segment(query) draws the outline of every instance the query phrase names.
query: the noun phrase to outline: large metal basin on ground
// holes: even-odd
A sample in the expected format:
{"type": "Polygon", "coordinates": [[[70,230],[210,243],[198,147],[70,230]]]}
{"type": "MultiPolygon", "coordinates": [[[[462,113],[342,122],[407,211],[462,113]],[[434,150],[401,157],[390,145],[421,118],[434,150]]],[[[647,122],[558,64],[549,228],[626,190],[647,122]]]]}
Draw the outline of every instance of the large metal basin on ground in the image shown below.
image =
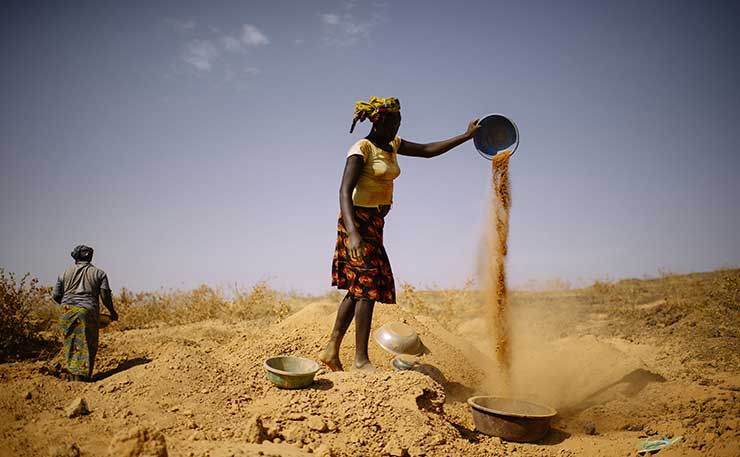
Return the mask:
{"type": "Polygon", "coordinates": [[[550,427],[551,418],[558,414],[556,410],[550,407],[520,400],[488,396],[476,396],[468,399],[476,429],[485,434],[499,437],[507,441],[522,442],[532,442],[540,440],[546,435],[550,427]]]}
{"type": "Polygon", "coordinates": [[[280,356],[267,359],[264,363],[267,378],[274,384],[280,388],[295,389],[306,387],[313,383],[315,374],[319,369],[319,365],[315,361],[301,357],[289,356],[280,356]]]}

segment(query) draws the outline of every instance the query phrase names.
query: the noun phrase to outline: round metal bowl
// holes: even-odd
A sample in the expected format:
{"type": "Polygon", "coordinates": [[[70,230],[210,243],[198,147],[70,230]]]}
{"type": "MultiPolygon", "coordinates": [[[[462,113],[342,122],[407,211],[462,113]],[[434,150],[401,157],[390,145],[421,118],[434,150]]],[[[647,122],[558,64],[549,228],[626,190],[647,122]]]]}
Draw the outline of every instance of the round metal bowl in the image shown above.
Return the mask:
{"type": "Polygon", "coordinates": [[[502,114],[494,113],[485,116],[479,120],[480,129],[476,133],[473,139],[475,147],[483,158],[491,160],[497,154],[507,151],[514,152],[518,146],[519,142],[519,132],[515,123],[510,119],[502,114]]]}
{"type": "Polygon", "coordinates": [[[423,346],[419,337],[415,330],[409,326],[403,323],[395,321],[387,323],[381,327],[375,332],[374,337],[375,341],[384,349],[389,352],[396,355],[420,355],[423,351],[423,346]]]}
{"type": "Polygon", "coordinates": [[[416,357],[407,355],[400,355],[393,358],[391,362],[391,366],[394,370],[399,371],[410,370],[416,367],[418,364],[416,357]]]}
{"type": "Polygon", "coordinates": [[[288,389],[297,389],[305,387],[313,383],[315,374],[319,369],[319,365],[315,361],[301,357],[287,356],[280,356],[267,359],[264,363],[267,378],[278,387],[288,389]]]}
{"type": "Polygon", "coordinates": [[[100,329],[107,327],[112,321],[111,317],[109,314],[101,313],[99,315],[98,325],[100,329]]]}
{"type": "Polygon", "coordinates": [[[485,434],[498,437],[506,441],[523,442],[533,442],[542,439],[547,433],[550,427],[551,418],[558,414],[556,410],[550,407],[526,401],[490,396],[476,396],[468,399],[476,429],[485,434]]]}

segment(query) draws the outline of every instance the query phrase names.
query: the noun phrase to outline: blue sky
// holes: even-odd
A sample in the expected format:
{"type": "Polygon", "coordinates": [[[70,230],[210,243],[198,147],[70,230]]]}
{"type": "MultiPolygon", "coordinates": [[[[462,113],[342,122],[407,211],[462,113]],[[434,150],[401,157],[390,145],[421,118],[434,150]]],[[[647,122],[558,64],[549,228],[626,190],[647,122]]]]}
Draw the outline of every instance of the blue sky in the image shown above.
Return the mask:
{"type": "MultiPolygon", "coordinates": [[[[435,141],[464,132],[468,120],[492,112],[505,113],[518,123],[522,143],[511,164],[513,200],[508,268],[512,285],[557,277],[574,282],[655,274],[660,267],[683,273],[740,263],[740,164],[737,121],[740,115],[738,6],[736,2],[443,2],[252,1],[246,2],[10,2],[0,18],[0,265],[17,273],[30,272],[49,284],[69,262],[70,249],[81,242],[96,248],[95,263],[107,270],[114,288],[192,287],[199,284],[248,286],[261,279],[280,289],[317,293],[328,291],[338,209],[338,188],[347,149],[370,129],[365,123],[348,135],[354,102],[372,95],[399,97],[404,117],[399,136],[415,142],[435,141]]],[[[434,160],[401,158],[393,209],[386,222],[386,245],[397,280],[420,285],[458,286],[475,274],[489,195],[490,164],[476,153],[471,141],[434,160]]]]}

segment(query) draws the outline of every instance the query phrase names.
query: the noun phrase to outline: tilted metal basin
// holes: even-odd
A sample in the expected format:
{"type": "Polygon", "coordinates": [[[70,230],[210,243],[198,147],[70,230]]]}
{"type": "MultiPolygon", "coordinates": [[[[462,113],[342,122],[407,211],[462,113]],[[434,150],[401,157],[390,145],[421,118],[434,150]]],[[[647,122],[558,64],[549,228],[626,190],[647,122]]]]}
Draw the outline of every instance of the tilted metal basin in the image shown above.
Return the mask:
{"type": "Polygon", "coordinates": [[[411,327],[401,322],[394,321],[385,324],[376,331],[374,335],[375,340],[382,348],[391,353],[397,355],[419,355],[424,352],[424,347],[416,331],[411,327]]]}
{"type": "Polygon", "coordinates": [[[534,442],[543,438],[549,431],[551,420],[558,412],[550,407],[522,400],[488,396],[476,396],[468,399],[468,403],[471,409],[476,429],[485,434],[498,437],[506,441],[523,442],[534,442]]]}

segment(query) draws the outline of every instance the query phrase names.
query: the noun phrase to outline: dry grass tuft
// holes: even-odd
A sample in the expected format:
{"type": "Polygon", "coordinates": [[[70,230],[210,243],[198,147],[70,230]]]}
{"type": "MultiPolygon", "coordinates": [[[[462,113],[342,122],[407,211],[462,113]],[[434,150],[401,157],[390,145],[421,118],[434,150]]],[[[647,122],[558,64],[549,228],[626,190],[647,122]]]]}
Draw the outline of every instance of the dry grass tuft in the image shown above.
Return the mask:
{"type": "Polygon", "coordinates": [[[266,318],[281,320],[291,313],[292,309],[288,304],[289,299],[279,292],[271,288],[264,282],[259,282],[247,291],[235,286],[228,295],[223,289],[202,285],[189,291],[172,290],[134,293],[124,288],[114,301],[121,320],[116,324],[116,328],[121,330],[191,323],[211,319],[219,319],[228,322],[266,318]]]}
{"type": "Polygon", "coordinates": [[[426,290],[420,290],[407,282],[400,283],[401,291],[398,295],[398,304],[413,313],[432,317],[449,328],[454,328],[461,322],[471,317],[471,313],[475,314],[482,304],[482,292],[475,287],[476,283],[471,279],[467,279],[461,288],[443,288],[434,286],[426,290]]]}

